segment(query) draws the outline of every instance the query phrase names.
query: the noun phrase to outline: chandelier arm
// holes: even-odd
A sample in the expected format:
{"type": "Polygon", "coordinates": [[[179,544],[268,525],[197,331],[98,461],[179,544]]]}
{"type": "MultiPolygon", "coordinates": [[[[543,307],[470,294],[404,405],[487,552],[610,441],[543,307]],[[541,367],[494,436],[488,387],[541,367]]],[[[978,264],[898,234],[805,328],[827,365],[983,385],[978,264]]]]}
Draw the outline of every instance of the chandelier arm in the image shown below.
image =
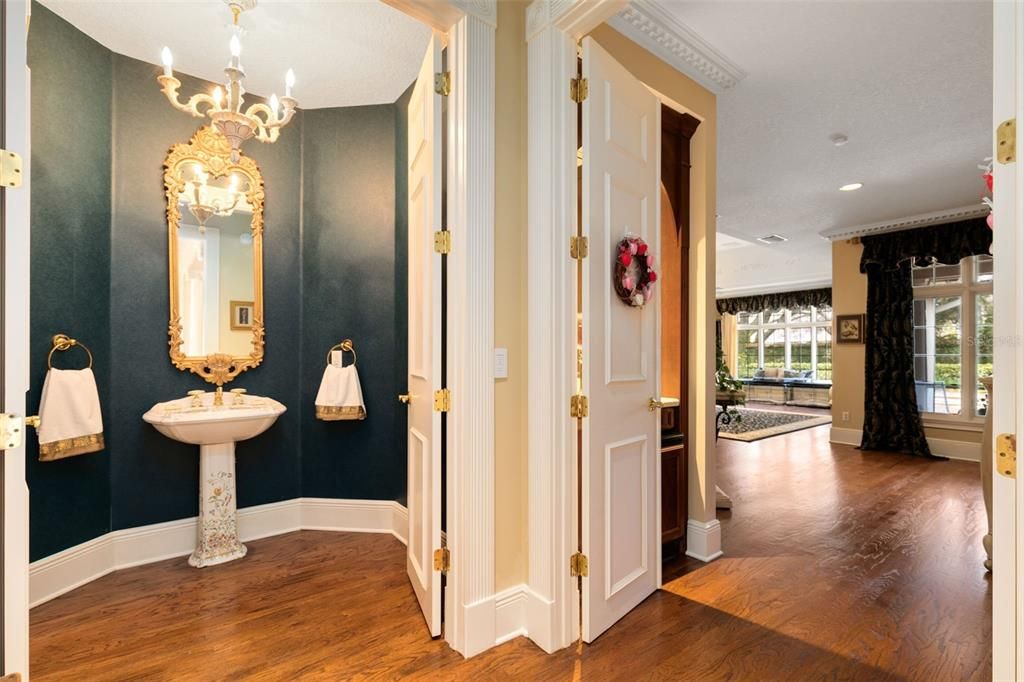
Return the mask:
{"type": "Polygon", "coordinates": [[[178,110],[199,118],[207,116],[210,110],[219,110],[219,106],[215,98],[205,93],[198,93],[194,95],[184,104],[180,102],[179,91],[181,83],[178,79],[172,76],[159,76],[158,80],[162,87],[161,89],[170,103],[178,110]],[[200,107],[205,104],[209,106],[206,111],[201,111],[200,107]]]}

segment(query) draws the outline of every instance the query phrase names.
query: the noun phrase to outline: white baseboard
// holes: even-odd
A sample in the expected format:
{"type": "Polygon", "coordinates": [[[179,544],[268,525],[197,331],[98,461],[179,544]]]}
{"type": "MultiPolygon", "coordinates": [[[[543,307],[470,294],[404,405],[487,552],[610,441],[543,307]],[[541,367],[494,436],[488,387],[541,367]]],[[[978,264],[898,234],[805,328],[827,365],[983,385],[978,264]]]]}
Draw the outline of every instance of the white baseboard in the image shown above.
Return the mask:
{"type": "MultiPolygon", "coordinates": [[[[113,571],[186,555],[192,552],[196,544],[198,518],[191,518],[115,531],[30,563],[30,606],[34,607],[113,571]]],[[[405,544],[408,533],[408,514],[404,506],[393,501],[299,498],[291,500],[238,509],[239,535],[244,542],[300,530],[321,530],[355,532],[389,533],[405,544]]]]}
{"type": "MultiPolygon", "coordinates": [[[[980,462],[981,448],[980,443],[927,437],[929,447],[934,455],[960,460],[975,462],[980,462]]],[[[862,438],[862,430],[831,427],[830,438],[831,443],[859,446],[862,438]]]]}
{"type": "Polygon", "coordinates": [[[520,636],[527,636],[527,606],[530,595],[530,590],[526,584],[519,584],[502,591],[495,595],[495,645],[500,644],[520,636]]]}
{"type": "Polygon", "coordinates": [[[686,555],[704,562],[710,562],[722,556],[721,531],[720,522],[716,519],[706,522],[690,519],[687,523],[687,544],[686,555]]]}

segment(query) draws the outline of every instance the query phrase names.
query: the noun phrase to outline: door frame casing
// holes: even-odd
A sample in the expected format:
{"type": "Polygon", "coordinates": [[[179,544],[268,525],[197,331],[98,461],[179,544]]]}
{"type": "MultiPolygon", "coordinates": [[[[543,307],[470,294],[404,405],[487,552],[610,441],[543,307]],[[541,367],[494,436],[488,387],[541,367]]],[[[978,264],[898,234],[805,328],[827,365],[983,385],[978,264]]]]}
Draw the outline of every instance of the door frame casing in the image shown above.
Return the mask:
{"type": "MultiPolygon", "coordinates": [[[[1024,230],[1024,173],[1019,169],[1024,161],[1024,135],[1019,131],[1024,119],[1024,18],[1024,0],[993,3],[993,132],[1006,119],[1017,118],[1016,162],[1011,164],[994,163],[994,228],[992,252],[998,254],[993,292],[995,309],[1003,311],[1019,310],[1024,299],[1024,230]]],[[[993,600],[993,679],[1019,679],[1024,661],[1024,578],[1020,576],[1024,546],[1024,476],[1009,480],[993,470],[993,600]]],[[[994,375],[993,434],[1014,433],[1018,443],[1024,443],[1024,383],[1020,378],[1024,368],[1024,315],[996,315],[994,322],[994,359],[997,371],[994,375]]]]}
{"type": "MultiPolygon", "coordinates": [[[[579,598],[567,564],[577,545],[576,511],[579,505],[576,466],[576,421],[570,417],[569,406],[576,384],[576,268],[569,252],[571,236],[577,233],[576,106],[569,98],[570,81],[576,72],[576,41],[624,10],[627,0],[535,0],[526,9],[526,37],[528,45],[528,247],[529,357],[528,520],[529,565],[527,611],[528,636],[548,653],[569,646],[579,635],[579,598]]],[[[692,502],[688,531],[688,554],[707,561],[720,555],[720,533],[714,511],[713,387],[709,384],[697,392],[690,427],[696,418],[705,421],[692,429],[699,437],[691,441],[690,489],[699,486],[705,503],[704,518],[694,519],[692,502]],[[713,404],[709,413],[705,403],[710,395],[713,404]]],[[[713,375],[713,345],[710,356],[690,350],[691,379],[713,375]]],[[[677,61],[668,44],[640,46],[674,69],[677,61]]],[[[713,226],[709,226],[701,256],[713,275],[714,249],[713,226]]],[[[645,24],[663,35],[679,35],[658,16],[646,13],[645,24]]],[[[701,306],[691,307],[691,316],[704,314],[715,306],[706,300],[701,306]]]]}
{"type": "MultiPolygon", "coordinates": [[[[24,98],[23,106],[11,106],[9,101],[5,102],[3,146],[22,155],[22,186],[15,190],[1,189],[4,194],[3,269],[2,347],[3,357],[3,410],[24,416],[29,377],[28,373],[29,283],[29,212],[30,180],[29,128],[29,82],[27,64],[28,3],[23,0],[2,0],[0,11],[4,12],[2,48],[5,52],[3,61],[4,71],[2,79],[5,99],[20,93],[24,98]]],[[[2,484],[2,523],[3,621],[2,625],[3,649],[2,672],[28,674],[29,654],[29,550],[28,491],[25,479],[25,446],[0,452],[3,459],[2,484]],[[9,514],[13,510],[23,510],[22,514],[9,514]]]]}

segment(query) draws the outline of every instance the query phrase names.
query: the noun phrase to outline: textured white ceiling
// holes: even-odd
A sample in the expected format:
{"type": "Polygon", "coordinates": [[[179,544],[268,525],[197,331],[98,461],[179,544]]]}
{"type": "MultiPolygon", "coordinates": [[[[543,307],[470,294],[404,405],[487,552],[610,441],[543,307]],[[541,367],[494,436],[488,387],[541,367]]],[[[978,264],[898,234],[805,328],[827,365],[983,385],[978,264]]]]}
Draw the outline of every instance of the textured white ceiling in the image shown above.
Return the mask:
{"type": "Polygon", "coordinates": [[[747,78],[718,98],[718,231],[752,244],[718,249],[718,293],[739,293],[823,283],[831,280],[831,246],[818,235],[822,231],[978,203],[983,185],[976,165],[990,153],[992,3],[981,0],[967,2],[839,1],[718,1],[710,2],[668,1],[662,6],[747,73],[747,78]],[[791,238],[787,243],[768,247],[752,240],[774,232],[791,238]],[[849,136],[849,144],[835,148],[828,137],[838,132],[849,136]],[[864,182],[863,190],[839,193],[839,185],[864,182]]]}
{"type": "MultiPolygon", "coordinates": [[[[293,1],[261,0],[254,10],[243,13],[241,21],[244,30],[242,62],[246,72],[246,89],[260,95],[283,94],[285,70],[294,68],[297,78],[294,94],[301,109],[391,103],[414,81],[431,33],[429,27],[376,0],[293,1]]],[[[174,54],[174,69],[218,83],[224,80],[223,69],[229,58],[230,10],[221,0],[42,0],[44,5],[113,51],[159,65],[161,48],[167,44],[174,54]]]]}

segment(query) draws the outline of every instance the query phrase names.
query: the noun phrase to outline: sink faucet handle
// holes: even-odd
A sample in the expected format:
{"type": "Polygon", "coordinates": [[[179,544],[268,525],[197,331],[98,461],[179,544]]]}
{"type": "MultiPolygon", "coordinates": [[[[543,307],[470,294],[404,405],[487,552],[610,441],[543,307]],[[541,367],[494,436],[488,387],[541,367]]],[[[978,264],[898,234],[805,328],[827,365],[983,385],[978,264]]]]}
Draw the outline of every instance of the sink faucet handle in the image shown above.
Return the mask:
{"type": "Polygon", "coordinates": [[[232,405],[243,404],[244,400],[243,396],[247,393],[247,389],[243,388],[234,388],[229,391],[233,394],[232,405]]]}
{"type": "Polygon", "coordinates": [[[193,407],[197,407],[201,406],[202,402],[202,397],[206,391],[200,390],[191,390],[186,394],[192,398],[191,403],[193,407]]]}

